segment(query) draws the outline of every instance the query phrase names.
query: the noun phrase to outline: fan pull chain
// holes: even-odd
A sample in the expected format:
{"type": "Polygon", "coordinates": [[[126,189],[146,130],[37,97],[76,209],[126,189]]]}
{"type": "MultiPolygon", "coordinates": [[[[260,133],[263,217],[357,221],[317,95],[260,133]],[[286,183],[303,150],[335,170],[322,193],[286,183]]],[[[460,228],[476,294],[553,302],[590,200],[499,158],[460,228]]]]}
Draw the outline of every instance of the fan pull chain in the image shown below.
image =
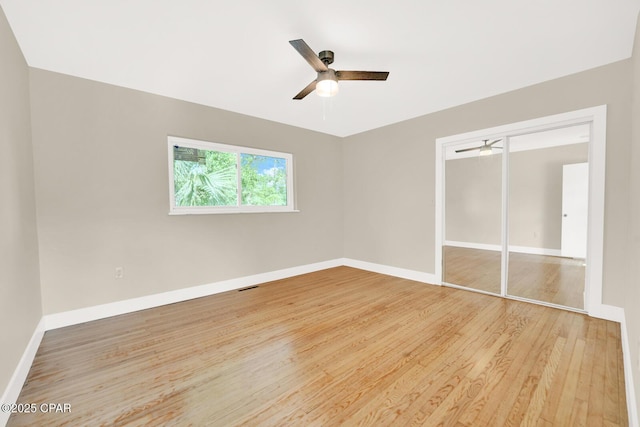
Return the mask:
{"type": "Polygon", "coordinates": [[[323,97],[322,99],[323,111],[323,121],[326,121],[330,114],[332,110],[333,106],[333,97],[323,97]]]}

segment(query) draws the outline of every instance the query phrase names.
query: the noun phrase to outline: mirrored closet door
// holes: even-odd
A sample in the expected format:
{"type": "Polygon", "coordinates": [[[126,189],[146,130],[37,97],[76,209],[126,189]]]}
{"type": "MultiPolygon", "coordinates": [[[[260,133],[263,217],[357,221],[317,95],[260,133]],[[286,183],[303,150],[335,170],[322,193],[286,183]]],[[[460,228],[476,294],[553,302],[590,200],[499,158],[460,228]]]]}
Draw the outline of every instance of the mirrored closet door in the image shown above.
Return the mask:
{"type": "Polygon", "coordinates": [[[449,146],[445,150],[445,220],[443,254],[443,279],[446,283],[494,294],[501,294],[502,202],[502,149],[498,141],[472,141],[472,142],[449,146]]]}
{"type": "Polygon", "coordinates": [[[587,245],[589,154],[590,124],[582,124],[511,137],[508,143],[508,224],[508,268],[507,295],[578,309],[584,309],[585,276],[587,245]]]}
{"type": "Polygon", "coordinates": [[[595,108],[439,139],[437,143],[436,194],[441,210],[437,212],[436,279],[444,285],[580,311],[601,305],[602,273],[602,237],[604,210],[604,160],[606,107],[595,108]]]}

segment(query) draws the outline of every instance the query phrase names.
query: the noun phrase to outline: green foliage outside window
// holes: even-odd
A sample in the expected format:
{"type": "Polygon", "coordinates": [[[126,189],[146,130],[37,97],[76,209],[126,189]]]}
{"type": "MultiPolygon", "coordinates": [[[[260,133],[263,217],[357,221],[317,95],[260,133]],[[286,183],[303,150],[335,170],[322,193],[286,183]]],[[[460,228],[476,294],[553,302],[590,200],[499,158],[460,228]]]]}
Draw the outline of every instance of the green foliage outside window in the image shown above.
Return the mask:
{"type": "MultiPolygon", "coordinates": [[[[174,172],[175,200],[176,206],[232,206],[237,204],[237,186],[235,154],[203,150],[192,150],[201,156],[190,160],[174,160],[174,172]]],[[[179,151],[179,146],[173,149],[179,151]]]]}
{"type": "Polygon", "coordinates": [[[242,205],[267,206],[283,206],[287,204],[286,171],[286,164],[284,159],[264,156],[245,154],[241,155],[242,205]]]}
{"type": "MultiPolygon", "coordinates": [[[[174,189],[176,206],[238,206],[238,194],[237,153],[181,147],[174,146],[174,189]]],[[[287,206],[287,183],[286,160],[282,158],[240,153],[241,204],[247,206],[287,206]]]]}

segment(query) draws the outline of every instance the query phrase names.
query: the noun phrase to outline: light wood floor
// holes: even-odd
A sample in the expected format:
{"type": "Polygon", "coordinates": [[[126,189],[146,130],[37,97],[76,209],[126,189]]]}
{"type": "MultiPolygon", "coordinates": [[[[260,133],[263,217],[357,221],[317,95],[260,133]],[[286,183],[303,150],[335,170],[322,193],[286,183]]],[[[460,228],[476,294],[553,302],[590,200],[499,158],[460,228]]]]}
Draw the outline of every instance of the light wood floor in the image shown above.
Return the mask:
{"type": "Polygon", "coordinates": [[[243,292],[231,292],[46,332],[18,402],[30,403],[71,403],[71,414],[12,414],[8,426],[241,425],[376,425],[500,426],[504,425],[573,426],[627,426],[627,418],[619,325],[571,312],[444,287],[439,287],[344,267],[340,267],[269,283],[243,292]]]}
{"type": "MultiPolygon", "coordinates": [[[[509,258],[508,294],[533,300],[541,301],[578,309],[584,309],[584,298],[585,268],[583,260],[550,256],[526,254],[511,252],[509,258]]],[[[446,246],[443,249],[444,259],[444,278],[445,282],[499,294],[501,278],[501,252],[495,251],[446,246]]]]}

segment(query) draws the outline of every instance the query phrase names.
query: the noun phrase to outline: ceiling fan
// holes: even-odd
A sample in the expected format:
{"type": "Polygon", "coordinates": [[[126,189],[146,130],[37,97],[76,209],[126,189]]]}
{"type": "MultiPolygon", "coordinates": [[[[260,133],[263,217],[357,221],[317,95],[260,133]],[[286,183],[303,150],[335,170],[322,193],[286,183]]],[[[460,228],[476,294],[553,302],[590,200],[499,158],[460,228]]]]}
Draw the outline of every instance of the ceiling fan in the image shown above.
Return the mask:
{"type": "Polygon", "coordinates": [[[334,96],[338,91],[338,80],[379,80],[383,81],[387,79],[389,72],[366,71],[337,71],[328,67],[334,60],[334,53],[328,50],[322,51],[317,55],[307,44],[303,39],[290,40],[289,42],[311,66],[317,73],[317,78],[298,93],[293,99],[299,101],[315,90],[319,96],[326,97],[334,96]]]}
{"type": "Polygon", "coordinates": [[[483,145],[480,146],[456,150],[454,151],[457,153],[465,152],[475,150],[479,150],[479,155],[481,156],[488,155],[492,154],[492,149],[494,148],[498,149],[502,149],[502,147],[494,147],[493,145],[502,140],[498,138],[490,143],[488,139],[483,140],[483,145]]]}

